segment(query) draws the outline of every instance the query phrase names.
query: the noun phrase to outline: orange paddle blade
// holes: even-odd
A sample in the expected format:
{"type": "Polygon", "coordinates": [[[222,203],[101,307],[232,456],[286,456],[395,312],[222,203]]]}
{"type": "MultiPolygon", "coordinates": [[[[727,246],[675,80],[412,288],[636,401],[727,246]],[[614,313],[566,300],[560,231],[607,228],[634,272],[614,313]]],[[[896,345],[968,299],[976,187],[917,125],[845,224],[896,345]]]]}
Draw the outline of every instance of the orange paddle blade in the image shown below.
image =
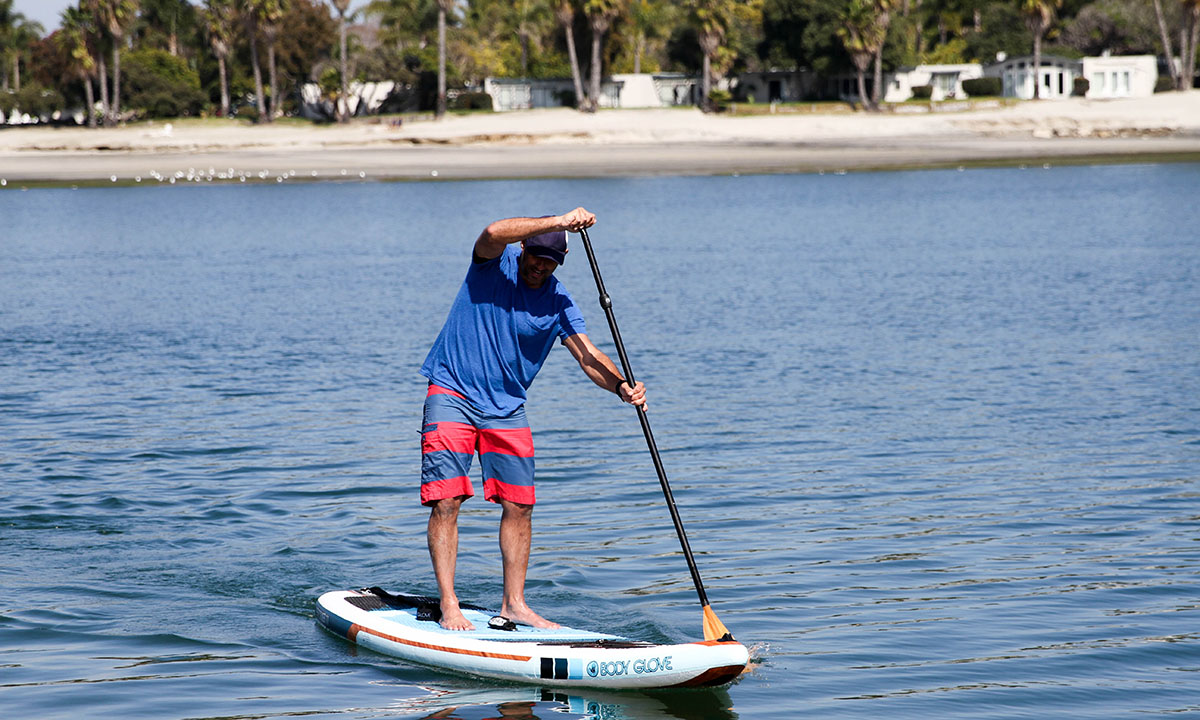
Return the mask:
{"type": "Polygon", "coordinates": [[[703,621],[704,637],[706,641],[725,640],[732,640],[733,638],[731,634],[721,621],[717,617],[709,605],[703,605],[703,621]]]}

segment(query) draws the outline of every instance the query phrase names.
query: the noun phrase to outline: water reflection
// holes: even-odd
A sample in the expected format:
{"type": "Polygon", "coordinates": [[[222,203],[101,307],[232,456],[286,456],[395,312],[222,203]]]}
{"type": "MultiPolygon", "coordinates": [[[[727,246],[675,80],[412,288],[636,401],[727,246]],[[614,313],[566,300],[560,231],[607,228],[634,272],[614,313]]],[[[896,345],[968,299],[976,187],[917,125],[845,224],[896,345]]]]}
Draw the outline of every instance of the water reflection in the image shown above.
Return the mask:
{"type": "Polygon", "coordinates": [[[732,710],[730,697],[726,689],[659,690],[639,693],[506,687],[475,689],[422,686],[429,694],[423,697],[406,699],[393,708],[423,719],[470,720],[560,720],[564,717],[593,718],[601,720],[736,720],[738,714],[732,710]]]}

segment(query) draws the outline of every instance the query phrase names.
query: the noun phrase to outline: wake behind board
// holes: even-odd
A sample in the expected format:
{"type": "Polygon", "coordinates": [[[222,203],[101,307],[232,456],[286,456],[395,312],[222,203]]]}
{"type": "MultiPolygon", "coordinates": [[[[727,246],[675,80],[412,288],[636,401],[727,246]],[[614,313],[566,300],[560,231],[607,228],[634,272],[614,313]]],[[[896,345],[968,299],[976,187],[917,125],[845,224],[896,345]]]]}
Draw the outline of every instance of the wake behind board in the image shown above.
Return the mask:
{"type": "Polygon", "coordinates": [[[477,630],[464,632],[446,630],[437,623],[438,607],[437,599],[388,593],[378,588],[355,591],[334,591],[323,594],[316,602],[317,621],[326,629],[359,645],[401,659],[466,674],[548,686],[616,688],[708,687],[729,683],[739,675],[748,663],[748,649],[735,641],[706,641],[668,645],[636,641],[625,637],[570,628],[542,629],[509,623],[504,628],[488,625],[498,614],[476,606],[462,606],[464,614],[477,630]]]}

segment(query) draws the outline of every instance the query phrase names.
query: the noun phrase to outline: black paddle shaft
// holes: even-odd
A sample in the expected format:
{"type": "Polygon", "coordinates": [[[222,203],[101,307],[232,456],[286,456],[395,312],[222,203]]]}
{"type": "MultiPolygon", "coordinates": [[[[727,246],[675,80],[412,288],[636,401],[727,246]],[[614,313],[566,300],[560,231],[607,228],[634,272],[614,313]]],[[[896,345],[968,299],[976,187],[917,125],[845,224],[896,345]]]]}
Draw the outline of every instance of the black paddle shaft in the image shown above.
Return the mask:
{"type": "MultiPolygon", "coordinates": [[[[637,413],[666,501],[674,525],[702,606],[708,606],[709,602],[669,485],[644,407],[637,407],[637,413]]],[[[625,377],[625,383],[632,387],[636,383],[612,308],[611,299],[606,290],[602,278],[586,229],[581,229],[580,232],[599,294],[599,302],[605,313],[612,337],[616,347],[625,377]]]]}

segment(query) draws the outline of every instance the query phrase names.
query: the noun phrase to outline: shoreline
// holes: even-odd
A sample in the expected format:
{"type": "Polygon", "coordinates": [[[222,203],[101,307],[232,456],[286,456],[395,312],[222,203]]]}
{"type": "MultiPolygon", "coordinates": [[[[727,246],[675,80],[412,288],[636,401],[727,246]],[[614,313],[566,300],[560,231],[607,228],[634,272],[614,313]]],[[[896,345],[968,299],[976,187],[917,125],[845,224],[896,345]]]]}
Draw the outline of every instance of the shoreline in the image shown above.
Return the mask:
{"type": "Polygon", "coordinates": [[[394,181],[841,172],[1062,164],[1107,164],[1125,162],[1200,162],[1200,91],[1117,101],[1060,100],[950,113],[892,114],[706,115],[691,109],[605,111],[587,116],[565,109],[451,116],[440,122],[421,121],[398,124],[365,120],[345,125],[319,126],[291,121],[263,127],[220,120],[149,122],[109,129],[22,127],[0,129],[0,190],[16,187],[201,182],[264,182],[349,180],[394,181]]]}

